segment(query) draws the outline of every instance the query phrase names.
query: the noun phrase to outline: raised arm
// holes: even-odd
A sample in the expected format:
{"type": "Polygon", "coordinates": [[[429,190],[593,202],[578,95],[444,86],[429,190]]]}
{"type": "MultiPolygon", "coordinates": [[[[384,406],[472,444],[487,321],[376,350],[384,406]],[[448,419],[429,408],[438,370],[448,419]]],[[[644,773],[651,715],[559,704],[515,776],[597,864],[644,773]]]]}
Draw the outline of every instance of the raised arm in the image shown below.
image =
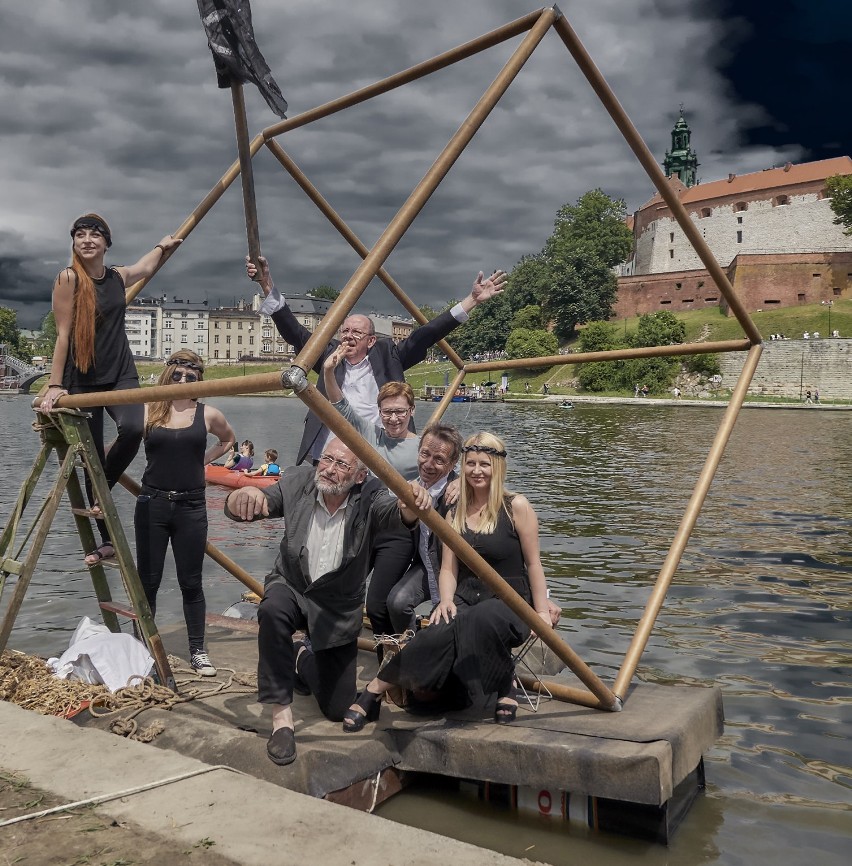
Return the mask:
{"type": "Polygon", "coordinates": [[[424,360],[429,349],[460,325],[467,321],[469,313],[478,305],[486,302],[504,290],[507,278],[503,271],[497,270],[486,281],[482,272],[478,273],[471,291],[462,302],[441,314],[431,321],[415,329],[409,337],[399,343],[395,348],[403,368],[408,369],[424,360]]]}
{"type": "Polygon", "coordinates": [[[552,625],[550,609],[548,604],[546,583],[540,556],[539,529],[537,515],[525,496],[516,495],[512,501],[512,515],[519,538],[531,588],[533,606],[539,615],[548,626],[552,625]]]}
{"type": "Polygon", "coordinates": [[[337,403],[343,400],[344,396],[336,379],[335,374],[336,369],[346,356],[348,348],[341,344],[330,354],[323,364],[323,375],[326,392],[327,397],[331,403],[337,403]]]}
{"type": "Polygon", "coordinates": [[[140,280],[151,277],[165,254],[182,243],[182,239],[175,238],[171,235],[166,235],[152,250],[141,257],[135,264],[127,266],[121,266],[117,268],[126,286],[130,286],[140,280]]]}

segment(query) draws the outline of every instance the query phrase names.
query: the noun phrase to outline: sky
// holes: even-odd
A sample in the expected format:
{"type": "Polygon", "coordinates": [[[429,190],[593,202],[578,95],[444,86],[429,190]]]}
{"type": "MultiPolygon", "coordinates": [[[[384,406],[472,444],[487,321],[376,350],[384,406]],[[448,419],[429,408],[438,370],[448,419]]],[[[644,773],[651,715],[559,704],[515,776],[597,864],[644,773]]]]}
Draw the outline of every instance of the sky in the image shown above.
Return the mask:
{"type": "MultiPolygon", "coordinates": [[[[196,5],[192,0],[117,3],[113,0],[0,0],[0,305],[16,309],[20,328],[36,328],[49,309],[53,279],[69,259],[71,222],[82,213],[96,210],[110,222],[114,242],[107,263],[131,264],[184,221],[237,157],[230,92],[219,88],[196,5]]],[[[852,155],[848,86],[852,5],[846,0],[578,0],[560,7],[655,156],[662,162],[682,102],[705,182],[781,164],[852,155]]],[[[550,31],[390,256],[385,266],[417,304],[441,306],[466,294],[478,270],[511,269],[521,256],[541,250],[559,207],[597,186],[635,210],[654,193],[650,182],[555,32],[550,31]]],[[[287,100],[291,117],[441,53],[539,8],[532,0],[254,0],[252,7],[256,40],[287,100]]],[[[439,73],[282,136],[278,141],[365,244],[371,247],[520,42],[521,36],[439,73]]],[[[298,294],[325,283],[342,289],[361,261],[264,147],[253,160],[261,246],[281,290],[298,294]]],[[[240,180],[236,181],[147,288],[146,293],[228,306],[254,292],[243,271],[246,242],[240,180]]],[[[246,85],[250,135],[278,121],[254,87],[246,85]]],[[[355,309],[398,314],[402,308],[375,279],[355,309]]]]}

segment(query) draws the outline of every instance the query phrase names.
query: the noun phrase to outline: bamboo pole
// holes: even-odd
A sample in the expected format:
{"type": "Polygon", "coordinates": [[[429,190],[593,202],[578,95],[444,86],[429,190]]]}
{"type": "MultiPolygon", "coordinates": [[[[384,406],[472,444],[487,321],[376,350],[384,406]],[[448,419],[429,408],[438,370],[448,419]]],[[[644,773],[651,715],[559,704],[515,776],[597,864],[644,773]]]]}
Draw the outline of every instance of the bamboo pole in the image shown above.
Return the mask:
{"type": "Polygon", "coordinates": [[[668,182],[659,165],[564,15],[555,21],[554,28],[566,46],[663,199],[667,205],[727,302],[752,344],[762,343],[760,332],[737,296],[729,280],[675,192],[668,182]]]}
{"type": "Polygon", "coordinates": [[[393,75],[332,101],[323,104],[289,119],[278,122],[264,129],[262,133],[264,141],[331,115],[412,82],[484,51],[529,30],[538,20],[545,10],[539,9],[466,43],[393,75]]]}
{"type": "MultiPolygon", "coordinates": [[[[550,679],[542,679],[517,673],[516,677],[528,690],[545,693],[545,690],[549,691],[553,698],[560,701],[589,707],[595,709],[605,710],[609,709],[600,700],[587,690],[571,687],[562,682],[550,679]]],[[[357,641],[358,649],[372,653],[375,651],[375,643],[371,638],[359,637],[357,641]]]]}
{"type": "Polygon", "coordinates": [[[231,80],[231,90],[243,196],[248,254],[251,261],[260,273],[259,259],[261,255],[251,151],[249,142],[246,110],[242,81],[231,80]]]}
{"type": "MultiPolygon", "coordinates": [[[[464,562],[478,575],[494,594],[498,597],[539,636],[542,641],[575,673],[607,710],[619,710],[622,704],[616,697],[549,624],[545,625],[542,619],[450,525],[432,509],[419,515],[421,520],[464,562]]],[[[315,387],[303,380],[298,395],[310,410],[373,471],[380,480],[413,510],[414,500],[408,482],[367,444],[353,427],[339,414],[315,387]]]]}
{"type": "Polygon", "coordinates": [[[613,690],[622,700],[631,681],[686,545],[695,525],[702,506],[747,393],[762,351],[761,345],[754,345],[750,350],[705,462],[660,572],[637,629],[618,674],[613,690]]]}
{"type": "Polygon", "coordinates": [[[464,379],[467,371],[463,368],[458,372],[451,385],[448,386],[439,404],[432,414],[427,425],[431,424],[438,423],[443,416],[452,401],[452,397],[464,379]]]}
{"type": "MultiPolygon", "coordinates": [[[[259,596],[264,597],[264,586],[232,559],[208,541],[205,546],[205,553],[218,564],[249,589],[259,596]]],[[[134,480],[124,473],[119,480],[120,484],[134,496],[139,496],[142,487],[134,480]]]]}
{"type": "Polygon", "coordinates": [[[695,343],[621,349],[523,359],[502,360],[465,364],[465,371],[469,373],[485,372],[499,370],[577,364],[625,359],[671,356],[680,356],[718,352],[748,351],[752,344],[747,339],[704,343],[695,343]]]}
{"type": "MultiPolygon", "coordinates": [[[[236,159],[217,183],[184,221],[174,234],[174,238],[185,239],[189,235],[229,187],[240,173],[240,162],[236,159]]],[[[178,247],[174,247],[163,255],[150,276],[138,281],[126,289],[125,298],[126,304],[130,304],[163,266],[178,247]]],[[[259,134],[249,143],[249,151],[253,157],[263,144],[263,136],[259,134]]]]}
{"type": "MultiPolygon", "coordinates": [[[[281,373],[272,372],[223,379],[166,385],[157,385],[149,387],[71,395],[64,395],[56,401],[55,406],[61,408],[84,409],[95,406],[125,405],[184,399],[196,399],[213,396],[231,396],[269,391],[284,390],[281,373]]],[[[38,409],[44,394],[40,394],[33,399],[32,407],[38,409]]]]}
{"type": "Polygon", "coordinates": [[[311,369],[367,286],[465,148],[479,129],[550,27],[557,14],[551,9],[543,11],[535,24],[438,157],[389,224],[367,256],[341,291],[340,295],[293,362],[293,367],[306,371],[311,369]]]}
{"type": "MultiPolygon", "coordinates": [[[[290,156],[284,150],[277,141],[272,140],[265,143],[267,147],[284,168],[347,242],[363,259],[368,255],[369,249],[358,238],[351,229],[299,168],[290,156]]],[[[427,318],[386,270],[383,266],[378,270],[377,275],[413,318],[422,325],[429,323],[427,318]]],[[[463,366],[463,361],[444,338],[436,344],[457,368],[463,366]]]]}

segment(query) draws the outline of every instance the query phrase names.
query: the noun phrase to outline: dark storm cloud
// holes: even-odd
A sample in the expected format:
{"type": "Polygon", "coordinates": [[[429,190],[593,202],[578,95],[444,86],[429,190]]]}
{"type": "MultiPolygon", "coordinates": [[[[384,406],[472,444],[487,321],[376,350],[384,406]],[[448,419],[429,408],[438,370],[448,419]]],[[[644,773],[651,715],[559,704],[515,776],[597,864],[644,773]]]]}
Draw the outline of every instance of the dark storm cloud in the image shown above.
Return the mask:
{"type": "MultiPolygon", "coordinates": [[[[105,215],[114,231],[110,262],[131,263],[184,221],[236,158],[230,93],[219,89],[195,4],[156,0],[128,5],[102,0],[42,0],[5,9],[0,38],[0,186],[0,256],[12,264],[0,285],[0,304],[12,305],[34,326],[41,314],[24,309],[29,298],[46,309],[53,277],[68,256],[68,226],[78,214],[94,209],[105,215]],[[49,269],[25,264],[53,261],[49,269]]],[[[625,199],[632,210],[652,196],[650,184],[557,36],[550,32],[391,255],[386,266],[418,303],[436,304],[465,294],[477,269],[510,268],[523,254],[538,251],[551,231],[556,210],[594,186],[625,199]]],[[[739,62],[742,46],[759,38],[739,6],[724,12],[724,0],[600,0],[563,10],[658,159],[662,158],[680,101],[684,102],[706,181],[800,158],[816,145],[794,118],[826,111],[827,92],[785,91],[784,109],[737,88],[718,69],[739,62]]],[[[372,246],[520,42],[518,38],[437,74],[280,137],[279,142],[366,245],[372,246]]],[[[355,4],[330,0],[255,0],[252,7],[256,39],[290,105],[291,117],[429,58],[538,8],[535,0],[433,0],[429,4],[371,0],[355,4]]],[[[296,292],[324,283],[342,287],[361,261],[264,148],[254,159],[261,241],[280,285],[296,292]]],[[[241,268],[246,245],[239,179],[193,232],[148,291],[224,304],[253,291],[241,268]]],[[[245,89],[251,134],[276,121],[254,88],[245,89]]],[[[384,288],[371,284],[361,303],[366,309],[398,310],[384,288]]],[[[802,37],[811,46],[826,46],[832,30],[813,27],[802,37]]],[[[833,122],[827,122],[818,140],[828,140],[833,122]]]]}

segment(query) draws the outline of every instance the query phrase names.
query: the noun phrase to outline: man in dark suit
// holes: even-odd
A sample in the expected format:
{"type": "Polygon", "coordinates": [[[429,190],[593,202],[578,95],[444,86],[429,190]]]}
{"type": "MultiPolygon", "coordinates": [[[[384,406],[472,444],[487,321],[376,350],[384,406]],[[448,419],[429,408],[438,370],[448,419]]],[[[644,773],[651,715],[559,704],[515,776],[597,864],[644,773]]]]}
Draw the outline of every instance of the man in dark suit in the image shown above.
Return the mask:
{"type": "MultiPolygon", "coordinates": [[[[242,521],[283,517],[283,536],[275,564],[265,580],[264,595],[258,610],[258,701],[272,708],[272,734],[266,747],[270,759],[281,766],[292,762],[296,756],[292,701],[294,687],[314,694],[325,717],[339,722],[356,696],[356,656],[372,544],[379,529],[415,525],[417,516],[390,495],[379,480],[368,476],[365,467],[339,439],[330,440],[315,469],[309,466],[288,468],[276,485],[262,489],[246,487],[233,491],[226,501],[225,514],[232,519],[242,521]],[[305,629],[311,641],[293,644],[294,631],[305,629]]],[[[417,508],[428,509],[432,503],[426,488],[411,482],[417,508]]]]}
{"type": "MultiPolygon", "coordinates": [[[[437,579],[440,569],[440,545],[428,527],[419,521],[414,531],[415,554],[409,567],[387,596],[387,613],[393,634],[401,634],[415,625],[415,608],[423,602],[431,599],[436,604],[439,598],[437,579]]],[[[458,494],[447,496],[448,485],[457,477],[454,468],[460,455],[463,442],[461,435],[454,426],[438,423],[429,426],[423,433],[418,454],[419,482],[429,493],[434,507],[442,517],[456,500],[458,494]]]]}
{"type": "MultiPolygon", "coordinates": [[[[362,315],[351,315],[344,321],[340,331],[340,340],[332,339],[313,367],[320,375],[317,385],[319,392],[326,394],[321,370],[324,360],[342,343],[349,346],[345,361],[336,368],[335,375],[344,395],[357,413],[380,425],[376,400],[379,388],[388,381],[404,381],[404,371],[424,360],[429,348],[466,320],[473,309],[503,291],[507,278],[503,271],[497,270],[486,280],[480,271],[470,293],[463,301],[430,322],[415,329],[409,337],[396,344],[389,340],[377,340],[372,320],[362,315]]],[[[280,334],[300,352],[312,334],[296,318],[274,285],[267,260],[260,257],[261,272],[259,282],[266,298],[259,311],[263,315],[270,315],[280,334]]],[[[295,463],[300,464],[307,458],[316,461],[322,452],[328,432],[315,415],[309,412],[295,463]]],[[[258,275],[255,266],[247,260],[246,267],[249,277],[253,279],[258,275]]]]}

